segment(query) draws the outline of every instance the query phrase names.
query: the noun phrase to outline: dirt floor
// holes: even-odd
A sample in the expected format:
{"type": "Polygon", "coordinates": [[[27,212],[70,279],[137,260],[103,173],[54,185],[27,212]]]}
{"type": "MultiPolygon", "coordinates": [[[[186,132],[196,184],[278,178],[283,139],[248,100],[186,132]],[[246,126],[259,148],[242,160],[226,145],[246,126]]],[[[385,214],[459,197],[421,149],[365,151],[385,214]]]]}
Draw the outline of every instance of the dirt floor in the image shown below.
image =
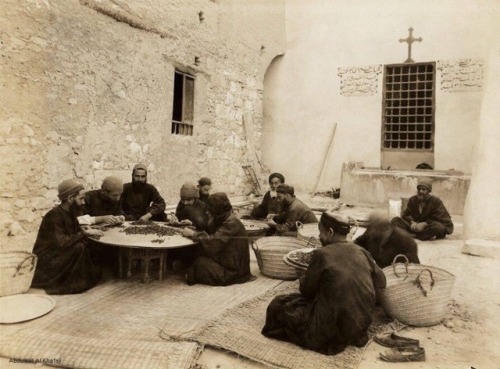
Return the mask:
{"type": "MultiPolygon", "coordinates": [[[[500,273],[500,260],[471,256],[460,253],[464,242],[461,240],[462,222],[460,215],[453,217],[456,226],[455,233],[446,239],[437,241],[419,242],[419,255],[422,263],[446,269],[456,276],[449,312],[442,324],[431,327],[406,328],[399,334],[418,339],[426,351],[426,361],[411,363],[387,363],[378,358],[379,353],[387,349],[372,341],[365,349],[364,358],[357,369],[397,368],[454,369],[487,369],[500,368],[500,290],[497,278],[500,273]]],[[[199,369],[240,369],[267,368],[265,366],[234,354],[206,347],[195,366],[199,369]]],[[[43,365],[9,363],[8,359],[0,358],[0,368],[5,369],[39,367],[43,365]]],[[[346,211],[357,212],[361,209],[347,209],[346,211]]],[[[361,212],[366,212],[371,209],[365,209],[361,212]]]]}

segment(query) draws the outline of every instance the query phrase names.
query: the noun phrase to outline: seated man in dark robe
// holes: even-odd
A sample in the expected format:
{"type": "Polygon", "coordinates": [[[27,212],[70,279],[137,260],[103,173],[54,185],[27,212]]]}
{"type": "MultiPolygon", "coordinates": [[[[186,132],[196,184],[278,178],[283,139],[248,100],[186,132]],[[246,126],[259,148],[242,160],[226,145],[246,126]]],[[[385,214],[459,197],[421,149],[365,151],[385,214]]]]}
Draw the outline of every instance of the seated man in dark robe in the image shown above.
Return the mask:
{"type": "Polygon", "coordinates": [[[305,348],[327,355],[334,355],[343,351],[348,345],[363,346],[368,342],[367,331],[371,323],[376,300],[375,288],[384,288],[386,284],[385,276],[367,251],[356,245],[347,241],[346,237],[350,230],[348,218],[334,213],[324,212],[319,225],[320,241],[324,247],[315,250],[305,274],[300,281],[300,293],[278,296],[273,299],[267,309],[266,321],[261,333],[267,337],[290,342],[305,348]]]}
{"type": "Polygon", "coordinates": [[[268,220],[268,225],[275,230],[277,235],[297,237],[297,221],[303,224],[314,223],[318,223],[317,217],[311,209],[294,195],[294,187],[284,184],[280,184],[277,188],[277,196],[282,208],[280,214],[268,220]]]}
{"type": "MultiPolygon", "coordinates": [[[[401,254],[406,256],[409,262],[419,264],[418,251],[417,244],[413,238],[405,231],[391,224],[383,213],[379,212],[373,212],[369,217],[368,221],[369,223],[365,233],[354,240],[354,243],[362,247],[368,251],[376,262],[379,267],[383,268],[391,265],[395,257],[401,254]]],[[[402,258],[397,261],[404,261],[402,258]]]]}
{"type": "Polygon", "coordinates": [[[210,196],[208,202],[208,209],[213,219],[206,232],[194,231],[188,228],[183,229],[183,235],[201,243],[202,248],[201,253],[187,271],[186,279],[187,285],[204,284],[218,286],[224,286],[248,282],[252,277],[250,270],[250,257],[247,233],[242,223],[232,212],[232,207],[226,193],[215,193],[210,196]]]}
{"type": "Polygon", "coordinates": [[[207,229],[208,215],[207,205],[199,199],[199,190],[194,183],[187,182],[182,185],[180,192],[181,199],[178,204],[176,210],[175,217],[173,217],[169,220],[178,221],[185,225],[192,225],[198,230],[203,231],[207,229]]]}
{"type": "Polygon", "coordinates": [[[44,217],[40,226],[33,252],[37,255],[38,260],[33,280],[32,287],[45,289],[48,294],[71,294],[83,292],[95,286],[100,279],[100,270],[96,267],[88,247],[88,235],[102,235],[101,231],[91,229],[81,230],[77,217],[84,202],[83,186],[74,180],[65,180],[58,187],[58,195],[62,203],[49,211],[44,217]]]}
{"type": "Polygon", "coordinates": [[[285,179],[283,175],[279,173],[272,173],[269,178],[270,191],[266,192],[261,203],[259,204],[255,204],[251,214],[252,218],[267,218],[268,216],[273,217],[281,213],[281,204],[278,199],[276,190],[279,185],[285,183],[285,179]]]}
{"type": "Polygon", "coordinates": [[[203,177],[199,179],[198,183],[199,195],[199,199],[206,204],[210,195],[210,192],[212,183],[210,179],[211,178],[203,177]]]}
{"type": "Polygon", "coordinates": [[[394,217],[391,221],[392,224],[412,234],[419,240],[427,240],[440,239],[445,237],[453,232],[454,228],[450,215],[441,200],[437,197],[430,194],[432,191],[432,182],[427,178],[423,178],[418,181],[417,190],[417,195],[412,196],[409,200],[408,204],[401,217],[394,217]]]}
{"type": "Polygon", "coordinates": [[[123,183],[118,177],[108,176],[102,181],[101,189],[97,190],[92,190],[85,193],[85,203],[82,209],[84,215],[77,217],[81,225],[88,225],[101,223],[106,224],[114,224],[122,222],[126,219],[125,218],[121,202],[121,197],[123,190],[123,183]]]}
{"type": "Polygon", "coordinates": [[[146,221],[150,220],[155,221],[165,221],[166,219],[165,211],[166,205],[165,201],[159,193],[155,186],[147,183],[147,167],[143,164],[138,164],[134,166],[132,174],[132,182],[124,185],[122,197],[122,206],[127,220],[142,220],[146,221]]]}

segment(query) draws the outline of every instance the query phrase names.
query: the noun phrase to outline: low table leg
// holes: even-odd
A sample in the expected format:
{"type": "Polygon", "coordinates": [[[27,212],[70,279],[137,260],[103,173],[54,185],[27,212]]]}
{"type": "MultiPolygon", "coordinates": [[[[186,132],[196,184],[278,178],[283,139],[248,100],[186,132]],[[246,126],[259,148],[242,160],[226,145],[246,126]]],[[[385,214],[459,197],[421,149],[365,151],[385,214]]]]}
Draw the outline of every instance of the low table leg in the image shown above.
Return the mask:
{"type": "Polygon", "coordinates": [[[123,271],[123,250],[121,247],[118,251],[118,255],[119,271],[119,278],[124,278],[123,271]]]}
{"type": "Polygon", "coordinates": [[[131,278],[132,274],[131,270],[132,266],[132,249],[129,249],[128,252],[128,259],[127,274],[127,278],[131,278]]]}
{"type": "Polygon", "coordinates": [[[164,254],[160,255],[159,264],[159,280],[161,283],[163,275],[164,261],[165,263],[164,259],[166,259],[166,257],[167,251],[164,251],[164,254]]]}
{"type": "Polygon", "coordinates": [[[145,266],[144,283],[149,283],[150,279],[149,274],[150,258],[150,254],[149,251],[146,251],[146,256],[144,259],[145,266]]]}

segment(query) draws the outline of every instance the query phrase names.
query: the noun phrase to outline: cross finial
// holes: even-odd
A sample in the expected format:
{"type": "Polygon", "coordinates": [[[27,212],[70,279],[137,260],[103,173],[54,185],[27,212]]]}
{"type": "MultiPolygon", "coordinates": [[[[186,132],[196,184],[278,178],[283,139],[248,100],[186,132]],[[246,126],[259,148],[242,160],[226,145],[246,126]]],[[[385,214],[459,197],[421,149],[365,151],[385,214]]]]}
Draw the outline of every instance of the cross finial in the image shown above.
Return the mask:
{"type": "Polygon", "coordinates": [[[399,39],[399,42],[407,42],[408,44],[408,57],[406,61],[403,63],[414,63],[414,62],[411,57],[411,47],[412,43],[416,41],[421,42],[423,39],[421,37],[417,38],[414,38],[413,35],[413,30],[414,30],[411,26],[409,29],[409,36],[405,39],[399,39]]]}

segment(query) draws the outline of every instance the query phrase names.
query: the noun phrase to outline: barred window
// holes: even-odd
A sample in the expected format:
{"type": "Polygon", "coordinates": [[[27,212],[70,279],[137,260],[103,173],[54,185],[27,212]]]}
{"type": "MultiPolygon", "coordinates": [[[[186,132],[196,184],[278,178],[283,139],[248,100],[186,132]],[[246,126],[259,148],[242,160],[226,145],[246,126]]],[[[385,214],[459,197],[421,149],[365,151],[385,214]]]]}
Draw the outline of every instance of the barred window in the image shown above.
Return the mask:
{"type": "Polygon", "coordinates": [[[382,141],[382,150],[432,151],[434,144],[435,84],[435,63],[415,63],[410,65],[406,64],[385,65],[384,77],[383,118],[382,141]]]}
{"type": "Polygon", "coordinates": [[[175,71],[174,84],[173,104],[171,133],[181,135],[193,135],[194,100],[194,77],[179,71],[175,71]]]}

